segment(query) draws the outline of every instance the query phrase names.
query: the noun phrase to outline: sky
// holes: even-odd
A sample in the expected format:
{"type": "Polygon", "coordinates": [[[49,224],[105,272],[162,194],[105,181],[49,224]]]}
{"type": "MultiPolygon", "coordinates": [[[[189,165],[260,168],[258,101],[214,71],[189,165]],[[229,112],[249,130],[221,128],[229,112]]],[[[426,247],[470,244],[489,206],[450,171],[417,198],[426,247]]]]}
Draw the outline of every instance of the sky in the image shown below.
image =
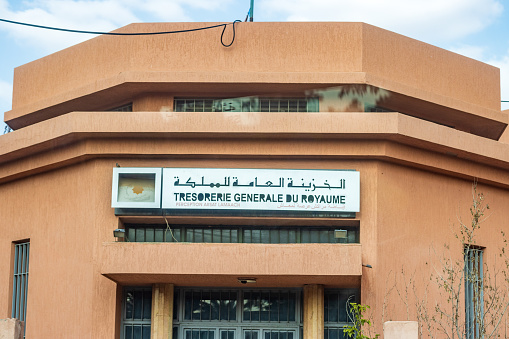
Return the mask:
{"type": "MultiPolygon", "coordinates": [[[[500,68],[501,78],[501,100],[509,101],[509,0],[311,0],[254,0],[254,21],[341,21],[364,22],[473,58],[500,68]]],[[[0,18],[40,25],[88,31],[110,31],[133,22],[232,22],[238,19],[244,21],[250,6],[250,0],[32,0],[0,0],[0,18]]],[[[90,35],[52,31],[0,22],[0,117],[3,122],[3,112],[11,110],[13,71],[16,67],[94,37],[90,35]]],[[[502,103],[502,109],[509,109],[509,103],[502,103]]],[[[0,126],[2,134],[5,126],[2,121],[0,126]]]]}

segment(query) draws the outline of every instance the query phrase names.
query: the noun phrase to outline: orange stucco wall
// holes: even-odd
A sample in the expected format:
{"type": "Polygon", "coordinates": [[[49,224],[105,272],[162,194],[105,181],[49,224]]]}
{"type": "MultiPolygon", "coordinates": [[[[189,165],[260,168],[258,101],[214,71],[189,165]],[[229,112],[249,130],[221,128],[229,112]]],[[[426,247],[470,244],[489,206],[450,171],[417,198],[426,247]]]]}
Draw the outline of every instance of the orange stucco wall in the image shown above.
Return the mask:
{"type": "MultiPolygon", "coordinates": [[[[459,217],[468,223],[473,181],[487,197],[492,213],[481,229],[478,244],[486,247],[486,263],[491,264],[501,243],[500,230],[507,229],[509,197],[509,144],[506,130],[509,111],[501,112],[498,69],[390,32],[361,23],[239,23],[235,44],[227,50],[219,44],[220,29],[186,34],[194,43],[183,45],[177,36],[125,37],[99,37],[18,68],[15,73],[13,111],[6,113],[6,120],[16,124],[17,130],[0,137],[0,252],[6,258],[0,261],[0,318],[10,317],[12,282],[13,242],[28,238],[31,244],[27,324],[27,338],[118,338],[121,286],[172,283],[178,286],[218,286],[239,287],[238,276],[254,276],[261,287],[299,287],[309,283],[330,287],[361,287],[362,302],[371,305],[379,333],[382,320],[403,320],[416,314],[407,313],[391,284],[404,288],[401,272],[415,280],[418,289],[424,289],[436,257],[432,252],[447,242],[461,260],[461,244],[457,245],[453,232],[459,217]],[[360,172],[360,212],[350,219],[330,218],[192,216],[168,218],[171,224],[342,226],[360,225],[360,244],[337,245],[305,244],[274,245],[246,244],[151,244],[114,242],[112,231],[126,223],[165,223],[161,216],[116,216],[111,206],[112,167],[174,167],[308,169],[354,169],[360,172]],[[452,113],[452,120],[465,120],[461,130],[399,113],[332,112],[306,113],[211,112],[201,113],[172,112],[175,96],[295,95],[309,89],[345,84],[374,85],[389,91],[402,106],[437,109],[437,114],[452,113]],[[468,132],[468,127],[480,121],[500,131],[485,138],[468,132]],[[133,112],[105,112],[106,106],[133,102],[133,112]]],[[[201,24],[132,24],[121,31],[152,31],[197,27],[201,24]]]]}
{"type": "MultiPolygon", "coordinates": [[[[465,180],[429,173],[397,165],[381,164],[377,173],[378,181],[377,191],[378,197],[377,220],[376,225],[378,233],[377,242],[377,261],[372,273],[376,276],[377,282],[374,288],[376,298],[367,297],[367,304],[375,305],[378,324],[389,320],[416,320],[415,309],[415,301],[421,302],[427,297],[429,301],[439,299],[442,306],[447,305],[446,301],[436,296],[435,281],[430,281],[430,276],[437,278],[437,274],[444,266],[439,262],[449,258],[454,261],[463,262],[462,250],[463,242],[455,237],[460,235],[460,222],[470,225],[472,218],[469,210],[473,202],[472,180],[465,180]],[[404,298],[408,298],[410,314],[407,314],[404,303],[394,286],[398,289],[404,298]],[[415,294],[410,283],[411,279],[415,282],[416,290],[415,294]],[[381,319],[383,309],[385,309],[385,319],[381,319]],[[406,284],[408,291],[404,292],[406,284]]],[[[503,262],[499,256],[504,243],[501,231],[508,232],[506,207],[509,202],[508,190],[478,183],[478,192],[483,194],[489,207],[476,237],[476,245],[484,247],[484,261],[490,268],[492,276],[494,272],[501,269],[503,262]]],[[[427,305],[432,311],[432,301],[427,305]]]]}
{"type": "MultiPolygon", "coordinates": [[[[112,337],[115,328],[106,328],[96,324],[115,321],[115,284],[98,274],[96,249],[99,244],[97,238],[110,230],[94,227],[96,220],[95,208],[97,200],[94,187],[94,164],[75,166],[3,185],[1,189],[2,203],[2,228],[7,234],[3,235],[0,246],[2,253],[8,253],[13,241],[30,239],[30,272],[27,320],[33,323],[27,326],[26,337],[39,338],[47,338],[63,336],[74,337],[83,337],[83,333],[89,333],[90,337],[112,337]],[[88,209],[78,208],[83,203],[90,204],[88,209]],[[57,324],[74,324],[63,328],[57,324]],[[96,307],[99,302],[102,306],[96,307]]],[[[8,281],[10,276],[2,274],[2,288],[0,294],[3,303],[0,309],[2,318],[10,317],[10,295],[12,288],[8,281]]],[[[14,258],[6,258],[0,264],[0,272],[8,272],[14,258]]]]}
{"type": "MultiPolygon", "coordinates": [[[[229,159],[219,155],[210,160],[169,158],[139,159],[117,155],[106,159],[93,160],[10,182],[0,186],[0,195],[10,197],[2,205],[2,225],[16,225],[4,229],[0,250],[10,254],[11,241],[31,238],[30,289],[28,300],[28,336],[39,338],[52,337],[56,333],[79,337],[114,337],[116,315],[116,285],[111,279],[130,285],[148,284],[156,282],[172,282],[180,286],[203,286],[203,281],[212,286],[237,286],[236,276],[242,275],[259,277],[262,286],[297,286],[307,283],[321,283],[331,287],[358,287],[359,281],[352,278],[361,274],[362,301],[378,310],[383,307],[387,279],[402,268],[424,280],[431,246],[440,249],[443,243],[455,243],[451,228],[458,213],[467,220],[472,181],[401,165],[369,160],[334,160],[310,162],[299,157],[285,160],[255,159],[248,157],[229,159]],[[159,167],[176,166],[298,168],[353,168],[361,172],[361,212],[357,214],[361,229],[361,246],[349,245],[352,249],[328,248],[335,245],[273,245],[266,249],[261,246],[219,245],[208,246],[177,244],[113,244],[112,230],[118,226],[118,221],[109,205],[111,194],[111,170],[117,161],[126,167],[159,167]],[[236,259],[241,250],[258,259],[268,257],[258,266],[245,266],[236,259]],[[178,260],[187,258],[174,268],[163,261],[150,261],[162,257],[178,260]],[[200,255],[222,257],[219,265],[214,268],[200,255]],[[47,321],[67,325],[48,328],[47,321]],[[374,267],[361,269],[360,262],[374,267]],[[299,251],[299,255],[288,255],[293,251],[299,251]],[[262,264],[268,260],[273,266],[262,264]]],[[[479,188],[488,196],[493,213],[478,242],[487,248],[486,261],[490,262],[500,242],[499,231],[504,228],[507,215],[505,208],[509,202],[508,189],[480,184],[479,188]]],[[[262,225],[321,224],[341,224],[342,220],[292,220],[263,218],[249,223],[262,225]]],[[[6,318],[9,313],[9,288],[0,291],[0,309],[6,318]]],[[[0,262],[0,271],[9,272],[11,259],[0,262]]],[[[392,311],[391,318],[396,319],[407,315],[392,311]]],[[[9,286],[8,275],[3,275],[2,286],[9,286]]],[[[180,223],[178,219],[170,219],[170,223],[180,223]]],[[[225,217],[221,223],[230,223],[225,217]]]]}

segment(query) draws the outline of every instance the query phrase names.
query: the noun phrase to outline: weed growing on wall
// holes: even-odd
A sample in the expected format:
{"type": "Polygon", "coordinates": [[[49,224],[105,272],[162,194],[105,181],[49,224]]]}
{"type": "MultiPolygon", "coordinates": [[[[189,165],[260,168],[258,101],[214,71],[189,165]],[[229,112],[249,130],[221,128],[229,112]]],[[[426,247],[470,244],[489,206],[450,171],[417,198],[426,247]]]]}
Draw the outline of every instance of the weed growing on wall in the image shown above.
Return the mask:
{"type": "Polygon", "coordinates": [[[347,338],[358,339],[376,339],[379,337],[379,333],[372,336],[367,335],[371,329],[372,324],[371,320],[365,318],[366,311],[370,308],[368,305],[364,305],[355,303],[347,303],[347,312],[350,321],[353,325],[345,326],[343,331],[347,338]]]}

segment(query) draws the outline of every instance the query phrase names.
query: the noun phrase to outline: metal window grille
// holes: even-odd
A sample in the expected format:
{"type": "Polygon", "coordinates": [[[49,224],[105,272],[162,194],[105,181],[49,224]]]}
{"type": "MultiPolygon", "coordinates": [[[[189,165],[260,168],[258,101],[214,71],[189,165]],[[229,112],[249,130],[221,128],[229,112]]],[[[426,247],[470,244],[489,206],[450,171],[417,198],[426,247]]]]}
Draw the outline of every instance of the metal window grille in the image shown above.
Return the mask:
{"type": "MultiPolygon", "coordinates": [[[[278,290],[262,289],[233,289],[175,288],[174,306],[181,311],[178,318],[174,320],[174,338],[194,339],[199,338],[208,338],[231,339],[235,338],[252,339],[297,339],[302,338],[302,301],[300,291],[295,289],[282,289],[278,290]]],[[[343,326],[350,323],[346,320],[346,302],[356,302],[360,301],[358,289],[325,289],[325,339],[344,339],[343,332],[343,326]]]]}
{"type": "Polygon", "coordinates": [[[213,329],[193,328],[191,329],[185,329],[184,333],[185,339],[214,339],[215,330],[213,329]]]}
{"type": "Polygon", "coordinates": [[[171,230],[167,228],[162,226],[152,227],[136,227],[126,226],[126,233],[127,241],[134,242],[173,242],[177,241],[179,242],[183,241],[179,228],[172,228],[171,230]]]}
{"type": "Polygon", "coordinates": [[[324,339],[346,339],[346,337],[343,331],[343,328],[341,327],[330,327],[326,326],[324,330],[324,339]]]}
{"type": "Polygon", "coordinates": [[[217,99],[174,99],[174,111],[177,112],[318,112],[318,99],[314,97],[306,98],[268,98],[247,97],[243,98],[217,99]]]}
{"type": "Polygon", "coordinates": [[[467,245],[465,248],[464,258],[465,266],[464,272],[465,286],[465,323],[466,339],[478,339],[483,337],[482,332],[483,332],[484,298],[483,292],[484,288],[483,283],[483,249],[474,247],[467,245]]]}
{"type": "Polygon", "coordinates": [[[151,318],[152,296],[152,292],[151,288],[143,288],[129,287],[124,289],[122,320],[122,329],[121,338],[126,339],[149,339],[151,330],[151,318]]]}
{"type": "Polygon", "coordinates": [[[295,292],[287,291],[283,292],[277,291],[261,291],[243,292],[243,321],[258,322],[295,322],[296,312],[296,304],[297,295],[295,292]]]}
{"type": "Polygon", "coordinates": [[[376,106],[370,106],[366,105],[365,107],[365,111],[368,112],[392,112],[395,110],[390,110],[382,107],[376,106]]]}
{"type": "Polygon", "coordinates": [[[214,112],[213,108],[214,100],[212,99],[174,99],[174,111],[177,112],[214,112]]]}
{"type": "Polygon", "coordinates": [[[180,297],[176,297],[174,301],[182,311],[178,319],[173,322],[175,327],[179,327],[175,331],[185,339],[189,336],[193,339],[202,337],[226,339],[243,338],[253,338],[298,339],[298,331],[302,324],[300,313],[301,304],[300,291],[291,289],[279,290],[257,289],[246,290],[242,289],[214,289],[181,288],[174,290],[179,292],[180,297]]]}
{"type": "Polygon", "coordinates": [[[127,241],[134,242],[174,242],[213,243],[268,243],[278,244],[297,243],[359,243],[359,227],[340,227],[347,231],[347,238],[335,238],[334,233],[335,228],[329,227],[305,227],[300,226],[290,227],[249,227],[227,226],[216,226],[200,227],[180,225],[171,226],[170,229],[163,225],[133,225],[127,224],[126,229],[127,241]]]}
{"type": "Polygon", "coordinates": [[[133,107],[132,103],[131,103],[121,106],[108,110],[108,111],[121,112],[131,112],[133,111],[133,107]]]}
{"type": "Polygon", "coordinates": [[[225,329],[227,330],[220,330],[220,339],[235,339],[235,330],[225,329]]]}
{"type": "Polygon", "coordinates": [[[260,100],[260,112],[304,112],[315,111],[310,109],[312,105],[307,105],[315,98],[306,99],[308,98],[298,99],[281,99],[265,98],[260,100]]]}
{"type": "Polygon", "coordinates": [[[14,265],[12,305],[11,317],[19,320],[25,322],[27,309],[26,305],[27,301],[29,270],[29,262],[30,242],[24,242],[15,244],[14,253],[14,265]]]}
{"type": "Polygon", "coordinates": [[[331,290],[324,292],[324,323],[348,323],[349,321],[347,313],[347,303],[353,303],[357,302],[356,293],[355,291],[344,290],[330,291],[331,290]]]}
{"type": "Polygon", "coordinates": [[[259,330],[245,330],[244,333],[244,339],[259,339],[259,330]]]}
{"type": "Polygon", "coordinates": [[[213,321],[236,321],[237,293],[236,291],[222,291],[200,290],[199,291],[191,290],[184,293],[184,320],[213,321]]]}
{"type": "Polygon", "coordinates": [[[344,325],[351,325],[351,320],[348,314],[348,303],[358,303],[360,299],[359,296],[359,291],[356,289],[342,289],[340,290],[324,290],[324,337],[326,339],[344,339],[345,337],[343,331],[344,325]]]}
{"type": "Polygon", "coordinates": [[[264,339],[294,339],[294,331],[274,330],[268,330],[264,331],[264,339]]]}

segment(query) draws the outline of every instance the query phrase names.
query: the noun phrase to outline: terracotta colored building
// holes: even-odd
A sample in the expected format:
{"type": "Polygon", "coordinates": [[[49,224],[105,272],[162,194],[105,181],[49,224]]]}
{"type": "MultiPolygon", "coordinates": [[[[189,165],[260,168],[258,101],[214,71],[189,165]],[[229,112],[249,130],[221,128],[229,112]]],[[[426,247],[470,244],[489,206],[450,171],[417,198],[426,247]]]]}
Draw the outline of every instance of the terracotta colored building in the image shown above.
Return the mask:
{"type": "MultiPolygon", "coordinates": [[[[500,229],[509,228],[509,151],[508,112],[500,110],[500,81],[498,68],[363,23],[238,23],[232,47],[224,47],[220,42],[221,28],[179,34],[97,37],[17,68],[14,74],[13,106],[4,119],[15,130],[0,137],[0,273],[0,318],[26,317],[26,338],[81,338],[280,339],[343,338],[347,300],[361,302],[374,308],[378,332],[389,275],[404,268],[426,278],[431,244],[455,241],[450,227],[458,214],[467,220],[473,180],[489,198],[492,215],[477,242],[487,264],[499,249],[500,229]]],[[[152,32],[191,29],[208,25],[203,23],[130,24],[117,32],[152,32]]],[[[228,44],[233,39],[231,24],[222,39],[228,44]]],[[[394,312],[390,318],[406,320],[404,313],[394,312]]]]}

